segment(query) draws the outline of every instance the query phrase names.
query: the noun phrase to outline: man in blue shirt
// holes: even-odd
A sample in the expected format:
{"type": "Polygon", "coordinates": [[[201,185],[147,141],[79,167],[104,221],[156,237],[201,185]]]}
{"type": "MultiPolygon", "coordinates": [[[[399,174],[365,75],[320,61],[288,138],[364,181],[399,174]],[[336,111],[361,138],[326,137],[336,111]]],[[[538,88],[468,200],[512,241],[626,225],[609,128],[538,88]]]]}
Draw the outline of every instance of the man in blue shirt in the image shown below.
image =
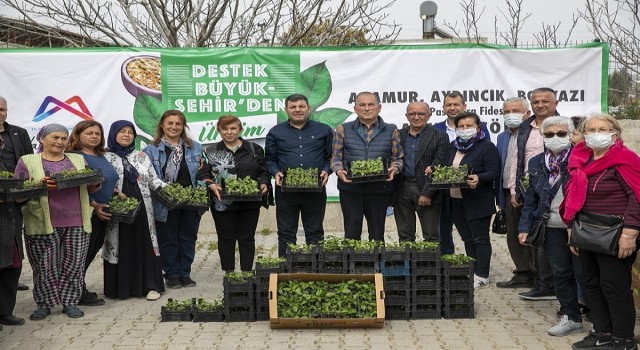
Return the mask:
{"type": "Polygon", "coordinates": [[[327,198],[325,186],[331,173],[330,164],[333,136],[333,130],[327,125],[309,119],[310,107],[306,96],[299,94],[292,94],[285,99],[285,108],[289,119],[273,127],[268,133],[266,138],[265,149],[267,167],[270,173],[275,179],[276,216],[278,232],[278,254],[283,258],[286,254],[287,245],[291,243],[295,244],[299,218],[301,215],[306,244],[316,244],[323,240],[324,234],[323,224],[327,198]],[[319,170],[323,188],[321,192],[307,192],[303,194],[298,192],[282,192],[282,182],[285,172],[289,169],[300,168],[306,169],[315,168],[319,170]]]}
{"type": "Polygon", "coordinates": [[[439,241],[438,230],[442,195],[442,191],[428,189],[425,168],[429,166],[440,165],[445,162],[449,145],[449,141],[446,134],[427,124],[431,116],[429,104],[419,101],[410,103],[407,107],[405,116],[410,124],[404,126],[400,132],[404,154],[404,164],[398,192],[394,201],[395,217],[400,241],[416,241],[416,212],[419,219],[424,241],[439,241]]]}

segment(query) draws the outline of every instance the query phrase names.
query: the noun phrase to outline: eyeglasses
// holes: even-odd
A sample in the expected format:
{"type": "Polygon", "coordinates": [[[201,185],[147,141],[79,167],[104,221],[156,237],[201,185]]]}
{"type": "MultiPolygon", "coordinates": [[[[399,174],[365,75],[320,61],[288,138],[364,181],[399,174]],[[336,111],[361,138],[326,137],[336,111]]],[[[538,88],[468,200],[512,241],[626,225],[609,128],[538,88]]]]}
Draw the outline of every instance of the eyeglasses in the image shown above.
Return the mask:
{"type": "Polygon", "coordinates": [[[552,138],[557,135],[558,137],[563,138],[567,136],[569,132],[565,131],[559,131],[555,133],[551,132],[546,132],[543,134],[545,138],[552,138]]]}
{"type": "Polygon", "coordinates": [[[410,117],[421,116],[421,117],[429,115],[427,114],[429,113],[419,112],[414,112],[410,113],[405,114],[410,117]]]}

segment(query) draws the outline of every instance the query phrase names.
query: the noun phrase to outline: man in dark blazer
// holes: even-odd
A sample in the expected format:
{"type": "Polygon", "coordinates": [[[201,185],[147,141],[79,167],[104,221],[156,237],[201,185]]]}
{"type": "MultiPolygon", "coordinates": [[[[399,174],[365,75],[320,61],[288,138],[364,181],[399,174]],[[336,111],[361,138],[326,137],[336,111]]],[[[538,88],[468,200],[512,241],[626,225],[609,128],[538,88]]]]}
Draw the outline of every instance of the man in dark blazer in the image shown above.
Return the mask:
{"type": "Polygon", "coordinates": [[[404,166],[400,178],[400,185],[394,200],[394,213],[400,241],[416,241],[416,212],[420,222],[423,240],[439,242],[438,230],[442,196],[441,191],[433,190],[428,190],[425,167],[443,164],[449,147],[449,141],[446,134],[427,124],[431,116],[429,105],[424,102],[412,102],[407,107],[405,115],[409,123],[402,128],[400,135],[404,151],[404,166]]]}
{"type": "MultiPolygon", "coordinates": [[[[22,217],[17,207],[11,203],[4,203],[0,208],[5,213],[0,213],[0,222],[4,224],[0,230],[0,324],[13,326],[24,324],[25,320],[13,315],[16,299],[16,291],[28,289],[25,285],[19,286],[19,279],[22,269],[22,260],[24,256],[22,245],[22,217]]],[[[0,142],[2,146],[0,150],[0,170],[14,171],[19,158],[25,154],[33,154],[33,149],[30,137],[25,129],[7,123],[8,107],[7,100],[0,95],[0,142]]]]}

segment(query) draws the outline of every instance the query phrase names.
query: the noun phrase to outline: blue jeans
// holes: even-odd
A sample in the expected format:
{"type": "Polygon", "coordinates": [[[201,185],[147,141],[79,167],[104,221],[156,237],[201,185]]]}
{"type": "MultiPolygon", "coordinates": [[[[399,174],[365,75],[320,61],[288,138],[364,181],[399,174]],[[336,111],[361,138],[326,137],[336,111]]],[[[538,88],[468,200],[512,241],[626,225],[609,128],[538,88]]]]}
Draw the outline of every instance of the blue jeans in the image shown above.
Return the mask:
{"type": "Polygon", "coordinates": [[[567,245],[568,239],[568,234],[566,228],[558,228],[546,227],[546,239],[544,243],[544,247],[553,273],[553,277],[555,293],[560,304],[560,314],[567,315],[569,319],[575,322],[581,322],[581,316],[578,307],[578,300],[576,286],[576,280],[573,267],[573,262],[572,253],[567,245]]]}
{"type": "Polygon", "coordinates": [[[477,276],[484,278],[488,278],[490,269],[490,263],[492,251],[489,235],[489,231],[491,216],[488,216],[475,219],[468,219],[465,214],[464,207],[464,203],[463,199],[452,198],[451,201],[451,216],[456,227],[465,246],[465,254],[475,259],[474,272],[477,276]]]}
{"type": "Polygon", "coordinates": [[[191,268],[195,255],[195,248],[200,221],[201,217],[197,211],[191,210],[174,209],[168,212],[167,221],[164,223],[156,221],[156,228],[160,253],[160,259],[165,278],[190,277],[191,268]]]}

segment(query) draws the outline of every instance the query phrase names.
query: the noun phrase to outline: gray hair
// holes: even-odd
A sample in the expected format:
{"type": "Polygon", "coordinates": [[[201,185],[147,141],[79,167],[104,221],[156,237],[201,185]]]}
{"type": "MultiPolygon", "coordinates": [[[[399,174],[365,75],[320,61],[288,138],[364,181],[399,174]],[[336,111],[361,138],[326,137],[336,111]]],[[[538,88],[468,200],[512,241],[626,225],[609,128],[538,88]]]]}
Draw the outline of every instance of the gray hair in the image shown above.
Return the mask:
{"type": "Polygon", "coordinates": [[[540,128],[540,133],[543,134],[545,129],[553,125],[561,126],[565,126],[570,134],[575,132],[575,128],[571,119],[566,117],[560,116],[552,116],[545,119],[542,124],[540,128]]]}
{"type": "Polygon", "coordinates": [[[586,118],[583,122],[583,129],[585,128],[589,121],[593,119],[606,121],[606,122],[610,123],[615,131],[616,135],[621,139],[622,129],[620,124],[618,120],[612,116],[608,114],[604,113],[595,113],[586,117],[586,118]]]}
{"type": "Polygon", "coordinates": [[[528,111],[530,110],[530,105],[527,99],[522,97],[509,97],[511,98],[507,98],[503,103],[503,105],[507,103],[521,103],[525,110],[528,111]]]}
{"type": "Polygon", "coordinates": [[[5,106],[8,106],[8,103],[6,98],[2,96],[0,96],[0,102],[4,102],[5,106]]]}

